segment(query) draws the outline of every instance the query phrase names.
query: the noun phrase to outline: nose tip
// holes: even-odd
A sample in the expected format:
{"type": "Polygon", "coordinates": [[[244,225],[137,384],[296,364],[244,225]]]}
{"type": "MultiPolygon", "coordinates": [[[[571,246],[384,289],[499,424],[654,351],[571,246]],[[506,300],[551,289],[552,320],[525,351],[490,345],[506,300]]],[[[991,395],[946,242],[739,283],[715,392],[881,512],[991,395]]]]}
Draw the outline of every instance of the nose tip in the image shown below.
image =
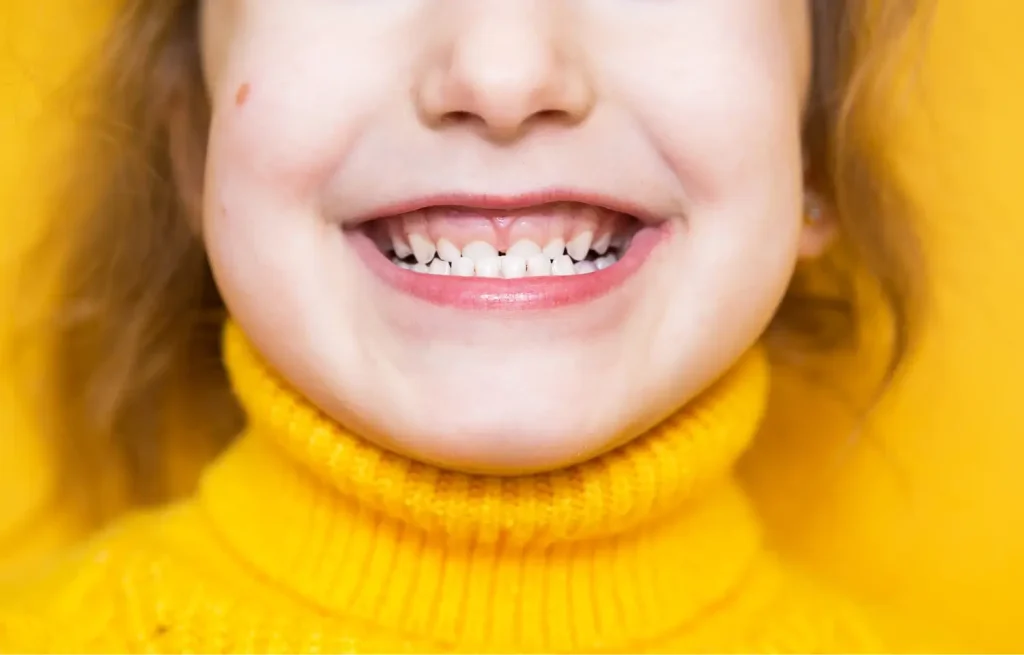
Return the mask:
{"type": "MultiPolygon", "coordinates": [[[[525,74],[501,65],[497,65],[470,76],[465,71],[453,70],[433,85],[436,92],[423,98],[423,107],[431,122],[437,124],[473,124],[492,137],[501,140],[514,139],[537,123],[555,123],[570,125],[581,121],[589,112],[591,101],[588,91],[581,81],[559,71],[548,71],[525,74]]],[[[484,68],[478,63],[473,66],[484,68]]]]}
{"type": "Polygon", "coordinates": [[[453,37],[442,55],[428,69],[420,85],[418,97],[421,114],[433,125],[470,125],[494,140],[514,140],[539,122],[569,125],[582,121],[589,113],[595,99],[584,65],[566,52],[564,36],[535,22],[495,21],[480,20],[468,26],[453,37]]]}

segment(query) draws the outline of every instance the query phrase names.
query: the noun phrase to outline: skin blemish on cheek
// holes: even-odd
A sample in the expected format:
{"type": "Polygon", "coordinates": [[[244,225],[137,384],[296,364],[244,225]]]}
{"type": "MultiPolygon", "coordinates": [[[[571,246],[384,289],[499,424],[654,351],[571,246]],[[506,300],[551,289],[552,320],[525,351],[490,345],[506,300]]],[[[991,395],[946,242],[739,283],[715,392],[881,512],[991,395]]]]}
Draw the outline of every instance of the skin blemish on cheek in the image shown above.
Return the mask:
{"type": "Polygon", "coordinates": [[[251,91],[251,87],[249,83],[243,83],[237,90],[235,99],[236,101],[236,106],[241,107],[247,102],[251,91]]]}

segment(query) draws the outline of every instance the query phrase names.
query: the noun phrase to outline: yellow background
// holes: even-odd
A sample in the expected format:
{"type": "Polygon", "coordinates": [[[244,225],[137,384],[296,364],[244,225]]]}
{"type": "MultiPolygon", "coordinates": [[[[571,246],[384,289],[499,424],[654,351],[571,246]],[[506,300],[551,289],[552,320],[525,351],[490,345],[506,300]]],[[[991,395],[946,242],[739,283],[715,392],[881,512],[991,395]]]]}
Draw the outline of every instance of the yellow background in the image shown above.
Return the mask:
{"type": "MultiPolygon", "coordinates": [[[[1024,138],[1024,3],[1014,0],[942,0],[936,3],[921,61],[910,73],[912,91],[894,102],[900,110],[887,152],[921,211],[919,231],[927,247],[932,298],[925,337],[910,366],[865,432],[838,464],[815,461],[823,437],[819,411],[829,400],[801,394],[784,400],[793,425],[788,437],[753,477],[770,500],[773,490],[786,501],[767,508],[781,546],[799,553],[809,564],[845,582],[882,613],[914,611],[946,648],[955,643],[940,635],[955,630],[964,649],[1024,649],[1017,625],[1024,617],[1024,405],[1018,377],[1023,361],[1024,312],[1019,306],[1024,297],[1024,138]],[[800,424],[805,407],[809,424],[800,424]]],[[[4,209],[4,229],[0,244],[0,305],[15,320],[22,309],[11,302],[20,275],[32,275],[31,263],[15,259],[40,221],[44,193],[51,178],[52,152],[61,139],[60,89],[74,74],[74,64],[103,23],[106,2],[94,0],[7,0],[0,12],[0,204],[4,209]]],[[[0,532],[36,514],[46,502],[45,445],[34,440],[14,379],[0,366],[0,487],[24,490],[0,496],[0,532]]],[[[74,526],[56,525],[42,540],[58,543],[74,526]]]]}
{"type": "Polygon", "coordinates": [[[855,586],[873,592],[877,602],[920,612],[934,632],[956,625],[970,632],[965,648],[1024,650],[1024,401],[1019,378],[1024,362],[1024,258],[1024,3],[1014,0],[941,0],[936,3],[920,69],[911,70],[907,97],[894,99],[897,107],[905,105],[889,141],[889,154],[920,211],[919,229],[929,262],[931,302],[923,344],[861,445],[855,465],[839,468],[821,496],[817,519],[799,545],[855,586]]]}

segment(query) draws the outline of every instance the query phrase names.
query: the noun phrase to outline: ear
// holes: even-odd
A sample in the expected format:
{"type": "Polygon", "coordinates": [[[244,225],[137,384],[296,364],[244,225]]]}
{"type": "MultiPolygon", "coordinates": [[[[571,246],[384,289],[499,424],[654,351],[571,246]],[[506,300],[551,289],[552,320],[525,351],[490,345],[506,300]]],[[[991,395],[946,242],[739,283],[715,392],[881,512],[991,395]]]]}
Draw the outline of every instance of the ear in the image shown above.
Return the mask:
{"type": "Polygon", "coordinates": [[[801,234],[798,249],[800,259],[813,259],[819,257],[826,252],[834,240],[838,230],[838,220],[834,206],[813,190],[808,189],[805,193],[801,234]]]}

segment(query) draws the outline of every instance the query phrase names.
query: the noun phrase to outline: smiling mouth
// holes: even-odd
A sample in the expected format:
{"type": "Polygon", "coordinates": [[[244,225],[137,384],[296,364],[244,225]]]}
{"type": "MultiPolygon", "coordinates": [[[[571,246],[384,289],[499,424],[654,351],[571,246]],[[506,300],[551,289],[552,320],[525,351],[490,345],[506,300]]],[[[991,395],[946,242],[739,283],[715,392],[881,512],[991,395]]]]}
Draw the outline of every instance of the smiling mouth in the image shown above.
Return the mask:
{"type": "Polygon", "coordinates": [[[436,206],[366,223],[365,228],[380,252],[395,266],[418,274],[469,278],[512,279],[592,274],[614,266],[624,257],[641,225],[636,219],[615,211],[575,202],[560,202],[514,210],[492,210],[455,206],[436,206]]]}
{"type": "Polygon", "coordinates": [[[594,300],[625,284],[641,267],[649,255],[672,229],[667,221],[657,223],[602,206],[566,199],[528,204],[520,198],[502,199],[445,198],[434,202],[419,202],[363,221],[345,231],[352,245],[371,271],[392,288],[435,305],[464,309],[515,310],[552,309],[594,300]]]}

